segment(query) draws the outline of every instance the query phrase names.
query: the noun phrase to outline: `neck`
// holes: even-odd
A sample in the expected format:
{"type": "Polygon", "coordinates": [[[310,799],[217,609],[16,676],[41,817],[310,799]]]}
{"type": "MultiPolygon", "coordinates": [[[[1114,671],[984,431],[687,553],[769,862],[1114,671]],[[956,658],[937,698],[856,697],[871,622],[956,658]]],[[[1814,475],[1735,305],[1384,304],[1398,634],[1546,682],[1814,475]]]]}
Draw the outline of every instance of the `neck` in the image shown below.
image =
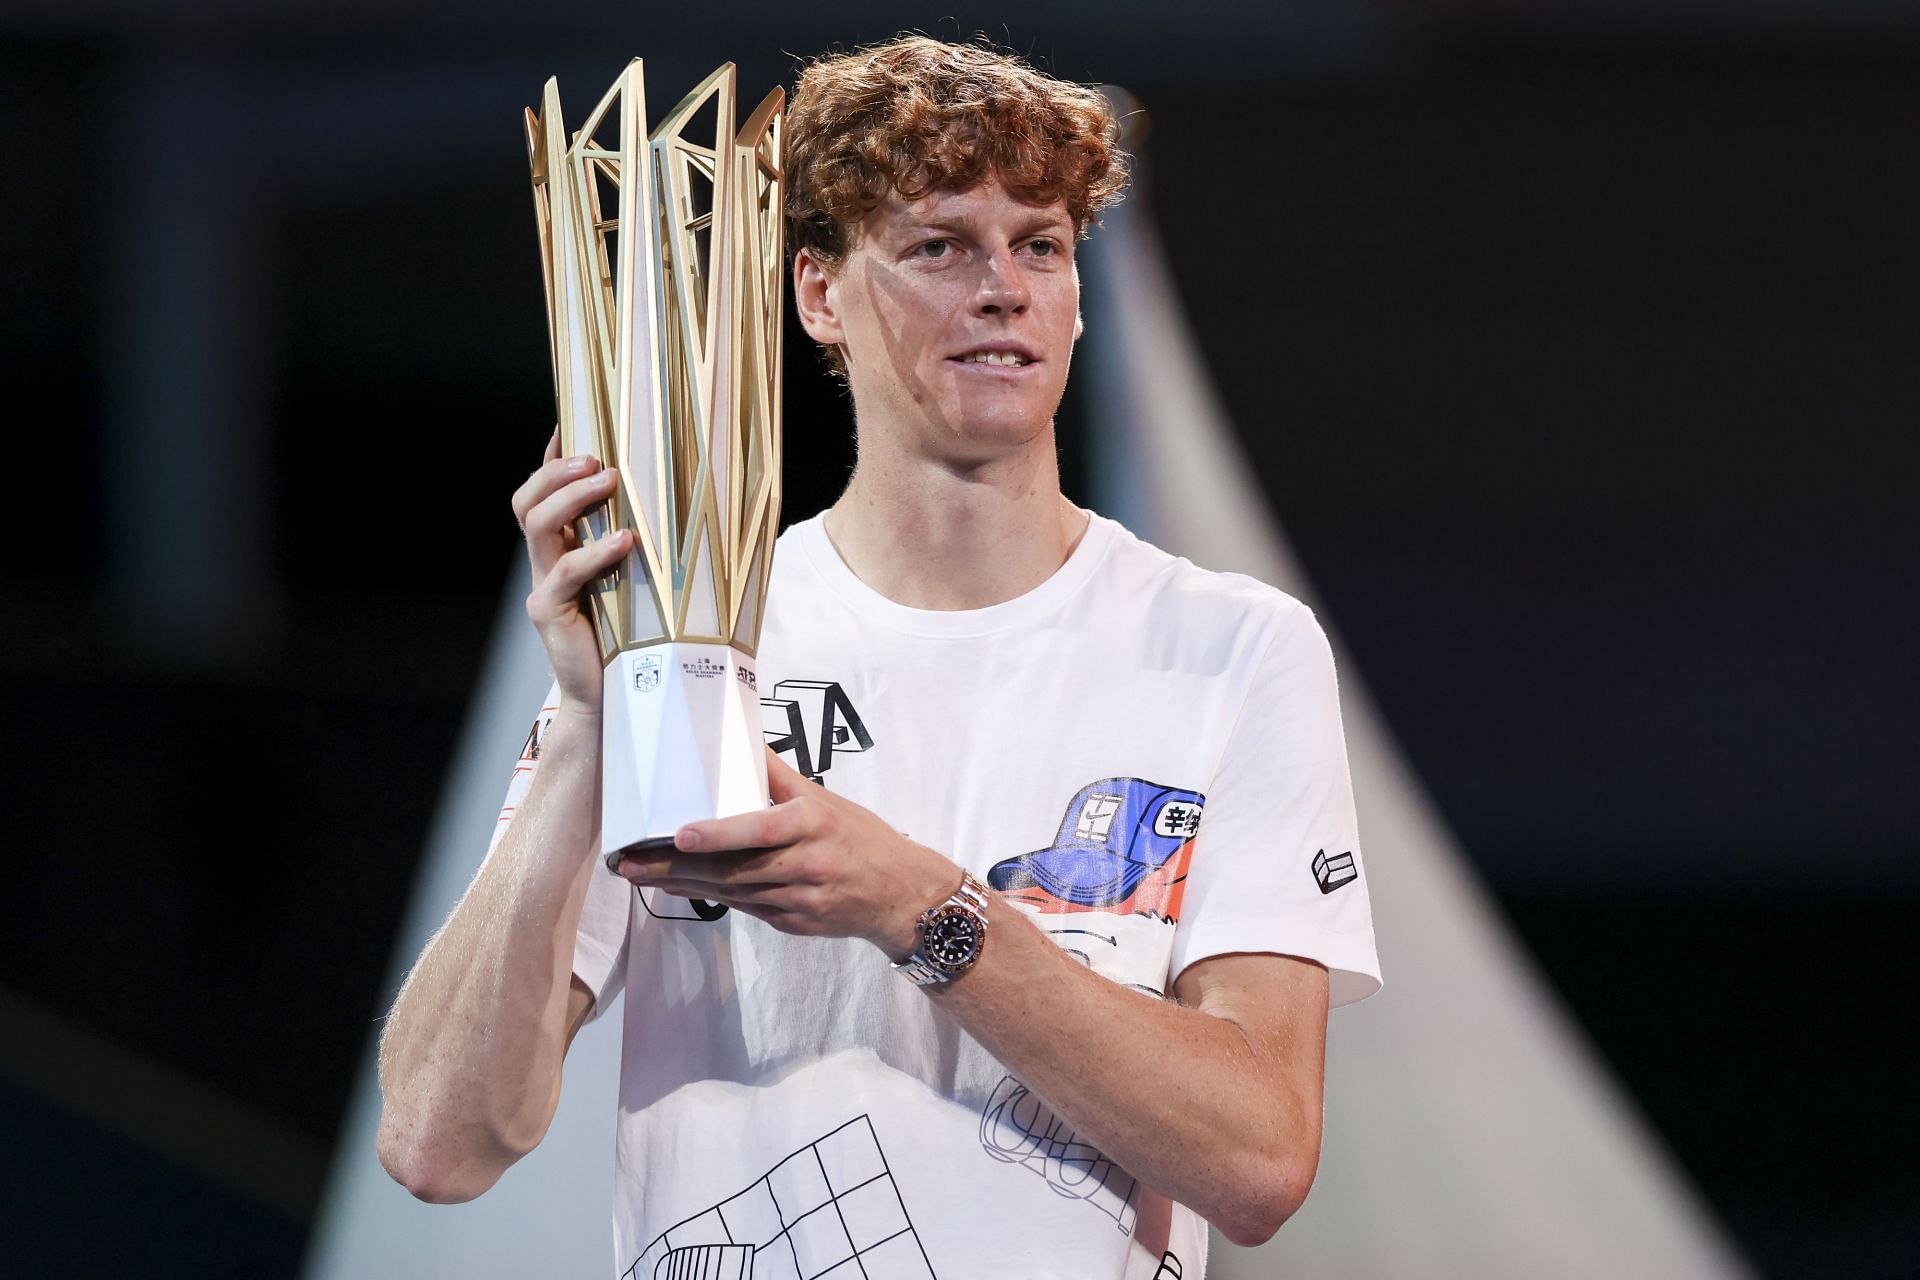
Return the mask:
{"type": "Polygon", "coordinates": [[[1087,527],[1088,516],[1061,495],[1051,428],[1014,456],[964,466],[864,447],[847,489],[826,515],[826,527],[833,546],[855,575],[883,596],[908,607],[932,610],[974,610],[1015,598],[1045,581],[1065,562],[1087,527]]]}

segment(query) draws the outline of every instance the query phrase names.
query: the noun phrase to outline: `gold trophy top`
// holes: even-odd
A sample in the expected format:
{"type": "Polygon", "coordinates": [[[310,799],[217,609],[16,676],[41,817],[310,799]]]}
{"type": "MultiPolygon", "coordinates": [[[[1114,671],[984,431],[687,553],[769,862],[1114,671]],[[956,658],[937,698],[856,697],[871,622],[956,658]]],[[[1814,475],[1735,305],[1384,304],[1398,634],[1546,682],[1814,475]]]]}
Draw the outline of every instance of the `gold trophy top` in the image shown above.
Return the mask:
{"type": "Polygon", "coordinates": [[[540,110],[525,113],[563,455],[590,453],[620,472],[609,502],[580,521],[583,540],[631,528],[635,546],[623,566],[590,594],[602,656],[669,640],[720,643],[755,654],[780,510],[780,394],[784,284],[783,156],[784,89],[774,88],[735,132],[735,65],[723,64],[667,114],[650,135],[646,130],[643,63],[635,58],[574,133],[565,127],[556,79],[547,81],[540,110]],[[688,136],[711,105],[712,145],[688,136]]]}

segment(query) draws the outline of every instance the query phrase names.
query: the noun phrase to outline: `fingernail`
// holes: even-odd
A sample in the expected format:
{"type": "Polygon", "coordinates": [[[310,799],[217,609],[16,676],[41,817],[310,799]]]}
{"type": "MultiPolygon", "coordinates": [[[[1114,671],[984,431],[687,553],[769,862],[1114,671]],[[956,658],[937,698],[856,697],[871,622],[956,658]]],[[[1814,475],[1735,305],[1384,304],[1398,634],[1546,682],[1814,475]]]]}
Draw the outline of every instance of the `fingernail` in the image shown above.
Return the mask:
{"type": "Polygon", "coordinates": [[[702,833],[692,828],[682,828],[675,836],[676,847],[684,851],[697,851],[703,844],[702,833]]]}
{"type": "Polygon", "coordinates": [[[577,455],[567,460],[567,470],[574,472],[585,471],[592,459],[586,455],[577,455]]]}

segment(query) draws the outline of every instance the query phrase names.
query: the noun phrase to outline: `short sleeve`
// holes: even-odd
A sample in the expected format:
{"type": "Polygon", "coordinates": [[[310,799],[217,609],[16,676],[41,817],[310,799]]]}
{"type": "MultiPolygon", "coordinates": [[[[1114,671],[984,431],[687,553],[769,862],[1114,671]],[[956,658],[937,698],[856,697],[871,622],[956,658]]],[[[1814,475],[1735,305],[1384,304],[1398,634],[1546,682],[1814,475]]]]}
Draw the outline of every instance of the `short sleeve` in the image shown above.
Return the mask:
{"type": "Polygon", "coordinates": [[[550,689],[523,743],[520,755],[515,763],[488,847],[489,854],[500,843],[531,786],[539,768],[541,745],[561,702],[557,681],[550,689]]]}
{"type": "MultiPolygon", "coordinates": [[[[579,928],[576,934],[572,972],[591,990],[594,1004],[589,1020],[601,1015],[623,989],[632,888],[627,881],[596,868],[590,877],[579,928]]],[[[513,771],[489,847],[490,853],[505,835],[540,768],[540,747],[561,702],[557,682],[549,691],[525,741],[513,771]]]]}
{"type": "Polygon", "coordinates": [[[1348,1004],[1372,994],[1381,985],[1331,648],[1311,609],[1290,600],[1246,686],[1246,696],[1207,795],[1171,956],[1173,979],[1194,961],[1225,953],[1264,952],[1308,958],[1330,970],[1332,1005],[1348,1004]]]}
{"type": "Polygon", "coordinates": [[[601,1017],[624,989],[631,911],[636,892],[630,882],[597,865],[590,873],[589,885],[576,938],[572,971],[592,992],[593,1005],[588,1021],[601,1017]]]}

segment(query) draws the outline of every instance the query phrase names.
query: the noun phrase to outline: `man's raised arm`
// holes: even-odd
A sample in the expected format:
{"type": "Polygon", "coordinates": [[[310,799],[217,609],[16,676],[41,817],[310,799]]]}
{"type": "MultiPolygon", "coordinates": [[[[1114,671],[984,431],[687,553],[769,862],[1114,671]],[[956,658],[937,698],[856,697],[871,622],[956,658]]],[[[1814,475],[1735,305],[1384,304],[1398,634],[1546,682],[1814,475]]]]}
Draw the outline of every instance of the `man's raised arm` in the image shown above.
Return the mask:
{"type": "Polygon", "coordinates": [[[597,869],[601,662],[590,622],[579,609],[580,592],[627,553],[629,533],[570,549],[568,531],[579,514],[608,496],[613,474],[588,458],[560,459],[556,434],[542,466],[514,496],[514,510],[526,534],[534,583],[526,608],[548,651],[560,692],[558,708],[542,742],[540,770],[502,837],[445,924],[427,946],[397,997],[382,1038],[379,1071],[383,1105],[377,1151],[385,1168],[420,1199],[437,1202],[467,1201],[483,1192],[545,1135],[557,1103],[564,1054],[591,1007],[592,995],[571,973],[574,942],[590,877],[597,869]]]}

